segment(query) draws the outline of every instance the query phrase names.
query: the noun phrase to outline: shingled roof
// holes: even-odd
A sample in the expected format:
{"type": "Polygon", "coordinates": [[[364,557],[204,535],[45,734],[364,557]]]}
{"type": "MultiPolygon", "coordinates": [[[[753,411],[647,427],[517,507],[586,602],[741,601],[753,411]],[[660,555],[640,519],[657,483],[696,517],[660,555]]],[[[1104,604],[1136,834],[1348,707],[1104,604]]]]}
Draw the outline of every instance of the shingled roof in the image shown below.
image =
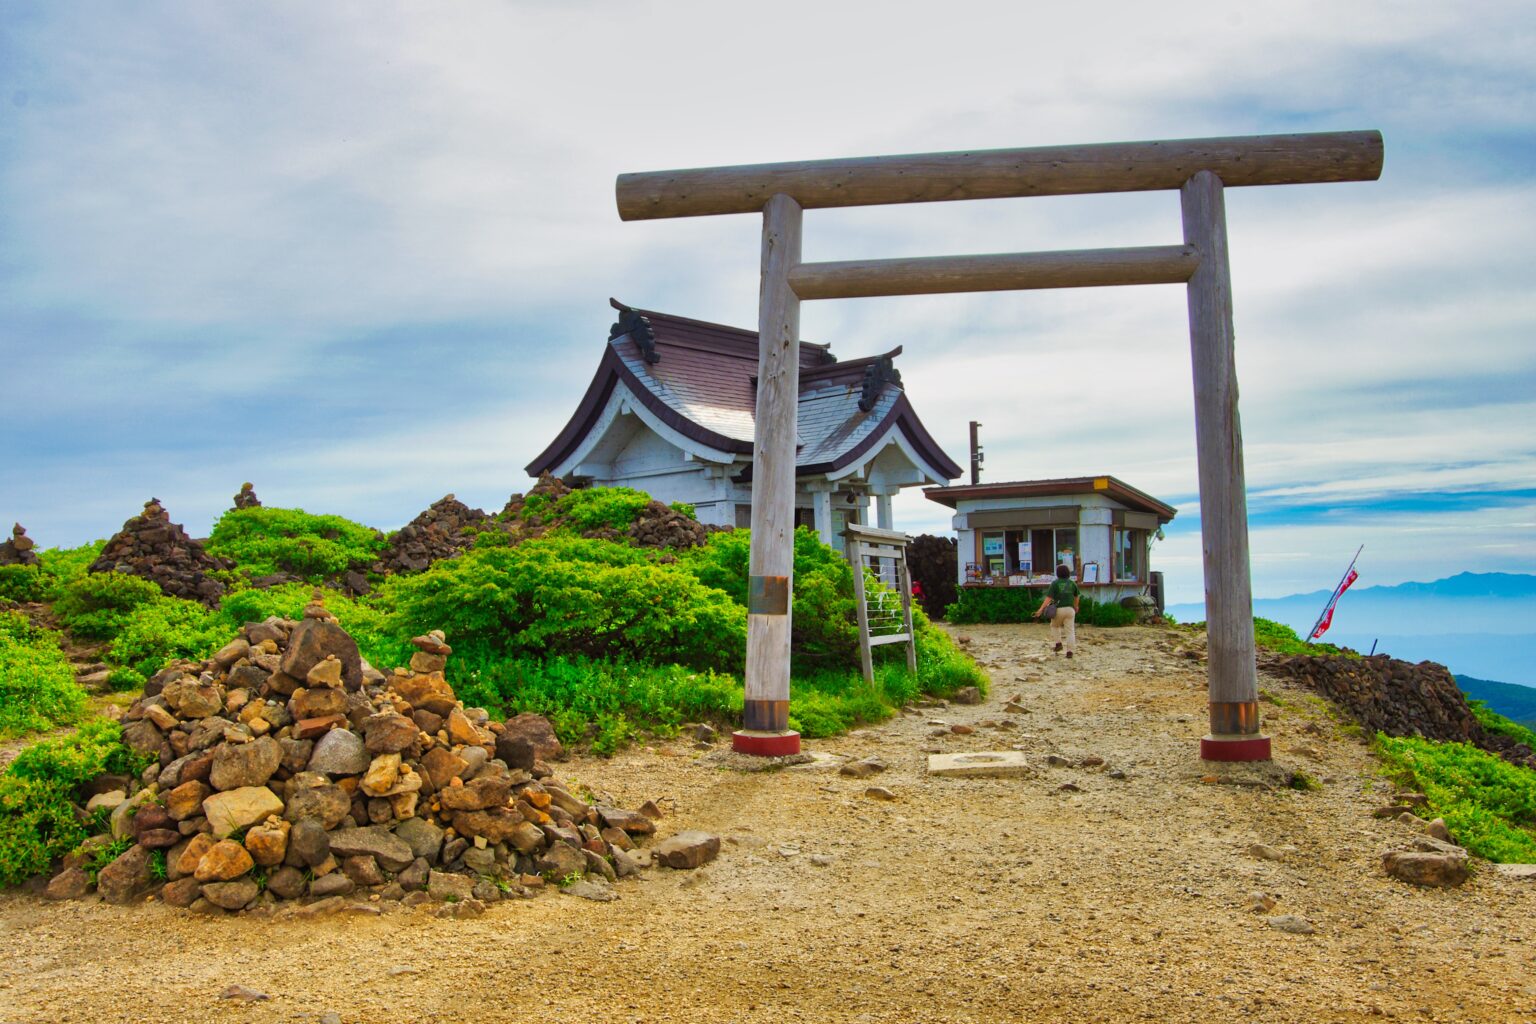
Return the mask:
{"type": "MultiPolygon", "coordinates": [[[[701,444],[725,453],[749,455],[753,448],[758,342],[757,332],[629,307],[610,299],[619,314],[595,374],[575,413],[554,441],[526,469],[532,475],[554,470],[580,446],[620,382],[664,424],[701,444]]],[[[913,411],[892,364],[902,348],[874,357],[839,362],[825,345],[802,342],[796,469],[800,474],[834,472],[859,460],[894,426],[898,426],[915,452],[945,479],[957,478],[963,472],[939,447],[913,411]]]]}

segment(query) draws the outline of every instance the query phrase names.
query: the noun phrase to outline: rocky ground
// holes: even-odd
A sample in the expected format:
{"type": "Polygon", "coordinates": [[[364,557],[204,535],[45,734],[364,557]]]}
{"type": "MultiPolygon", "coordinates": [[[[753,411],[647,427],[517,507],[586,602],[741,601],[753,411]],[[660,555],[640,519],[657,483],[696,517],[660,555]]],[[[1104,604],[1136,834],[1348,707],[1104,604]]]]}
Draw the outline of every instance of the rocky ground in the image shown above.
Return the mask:
{"type": "Polygon", "coordinates": [[[1217,782],[1195,754],[1204,725],[1203,667],[1179,654],[1179,636],[1158,629],[1084,630],[1079,658],[1070,662],[1049,655],[1039,625],[961,628],[995,680],[985,704],[924,708],[851,736],[808,744],[824,761],[768,773],[740,772],[733,757],[682,738],[606,760],[574,758],[559,773],[630,807],[652,798],[669,811],[657,832],[701,828],[727,837],[718,861],[696,872],[652,869],[606,904],[552,894],[494,904],[477,920],[439,920],[428,906],[320,917],[199,917],[155,904],[116,908],[97,901],[50,903],[27,891],[0,895],[0,1021],[894,1021],[1350,1021],[1372,1019],[1484,1022],[1536,1020],[1536,882],[1514,880],[1486,865],[1459,889],[1418,889],[1385,877],[1379,855],[1406,844],[1409,826],[1370,816],[1391,794],[1361,742],[1340,729],[1316,698],[1275,678],[1263,682],[1279,703],[1264,704],[1279,761],[1323,782],[1316,793],[1217,782]],[[1009,779],[944,779],[926,775],[927,752],[1021,748],[1034,773],[1009,779]],[[841,775],[840,764],[873,756],[889,767],[868,779],[841,775]]]}

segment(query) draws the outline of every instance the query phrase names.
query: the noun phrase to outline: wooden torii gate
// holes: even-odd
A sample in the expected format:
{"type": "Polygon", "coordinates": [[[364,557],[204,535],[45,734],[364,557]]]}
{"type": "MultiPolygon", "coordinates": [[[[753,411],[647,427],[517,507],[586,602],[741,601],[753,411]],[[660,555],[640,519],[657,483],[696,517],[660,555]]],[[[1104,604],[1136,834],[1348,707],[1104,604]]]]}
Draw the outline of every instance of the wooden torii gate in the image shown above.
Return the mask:
{"type": "Polygon", "coordinates": [[[799,304],[801,300],[935,293],[1167,283],[1187,283],[1207,617],[1210,734],[1201,741],[1201,757],[1216,760],[1268,760],[1271,742],[1259,730],[1244,468],[1239,418],[1224,187],[1376,180],[1382,171],[1383,143],[1379,131],[1362,131],[1122,143],[844,159],[624,174],[617,179],[617,206],[624,221],[757,212],[763,215],[759,325],[760,345],[754,455],[744,728],[733,736],[734,749],[768,756],[799,752],[799,735],[788,729],[791,590],[799,363],[799,304]],[[1184,244],[1150,247],[811,263],[801,261],[803,209],[958,200],[1178,189],[1182,204],[1184,244]]]}

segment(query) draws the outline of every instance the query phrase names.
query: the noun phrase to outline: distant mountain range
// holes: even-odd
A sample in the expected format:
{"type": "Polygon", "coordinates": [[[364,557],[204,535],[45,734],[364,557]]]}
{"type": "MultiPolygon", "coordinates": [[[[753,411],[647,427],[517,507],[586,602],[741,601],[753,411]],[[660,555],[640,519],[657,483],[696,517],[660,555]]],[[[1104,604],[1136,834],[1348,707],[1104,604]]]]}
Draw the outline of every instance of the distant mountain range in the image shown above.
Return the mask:
{"type": "MultiPolygon", "coordinates": [[[[1342,597],[1325,640],[1367,653],[1375,645],[1377,652],[1412,661],[1431,660],[1478,681],[1493,680],[1536,687],[1536,574],[1464,573],[1439,581],[1353,588],[1342,597]]],[[[1303,634],[1313,625],[1332,591],[1322,590],[1310,593],[1254,600],[1254,615],[1285,623],[1303,634]]],[[[1167,611],[1180,621],[1204,620],[1204,604],[1171,605],[1167,611]]]]}

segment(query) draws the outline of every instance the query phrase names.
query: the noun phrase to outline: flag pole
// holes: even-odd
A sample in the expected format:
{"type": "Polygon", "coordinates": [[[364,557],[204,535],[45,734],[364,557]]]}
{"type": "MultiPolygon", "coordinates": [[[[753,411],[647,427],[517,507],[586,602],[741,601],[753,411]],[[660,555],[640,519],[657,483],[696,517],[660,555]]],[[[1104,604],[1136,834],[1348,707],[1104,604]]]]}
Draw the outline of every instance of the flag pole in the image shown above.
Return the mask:
{"type": "Polygon", "coordinates": [[[1310,643],[1316,635],[1318,629],[1329,610],[1340,595],[1340,591],[1357,561],[1360,553],[1364,550],[1361,544],[1332,593],[1329,600],[1315,622],[1304,641],[1310,643]]]}

